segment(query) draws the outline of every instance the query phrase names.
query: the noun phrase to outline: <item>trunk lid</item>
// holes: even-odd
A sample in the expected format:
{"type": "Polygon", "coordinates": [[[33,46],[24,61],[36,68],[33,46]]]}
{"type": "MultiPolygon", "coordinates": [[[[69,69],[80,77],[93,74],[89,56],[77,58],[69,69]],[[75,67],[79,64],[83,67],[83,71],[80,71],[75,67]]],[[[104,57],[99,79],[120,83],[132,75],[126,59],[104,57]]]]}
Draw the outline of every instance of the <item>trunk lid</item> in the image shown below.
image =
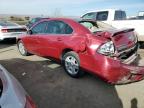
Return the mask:
{"type": "Polygon", "coordinates": [[[115,47],[118,52],[120,52],[133,47],[135,46],[137,42],[137,38],[134,32],[134,29],[124,29],[126,30],[121,30],[114,32],[113,33],[111,37],[112,41],[113,40],[115,47]]]}
{"type": "Polygon", "coordinates": [[[134,32],[134,29],[123,29],[119,30],[113,29],[115,30],[110,29],[109,30],[105,30],[96,32],[96,35],[102,37],[106,38],[113,41],[115,48],[117,51],[118,52],[120,52],[135,46],[137,42],[137,38],[134,32]]]}
{"type": "Polygon", "coordinates": [[[127,64],[129,64],[133,62],[133,61],[134,60],[130,61],[129,60],[132,56],[137,57],[138,44],[137,43],[137,38],[134,32],[134,29],[126,29],[122,30],[116,31],[112,33],[111,39],[113,42],[115,47],[116,53],[116,57],[117,55],[118,59],[127,64]],[[126,62],[127,61],[129,62],[126,62]]]}
{"type": "Polygon", "coordinates": [[[134,32],[134,29],[123,29],[121,30],[111,30],[101,31],[96,33],[97,36],[103,37],[107,39],[109,39],[109,41],[112,41],[114,45],[115,49],[115,54],[113,55],[120,59],[122,62],[126,60],[130,57],[137,54],[138,46],[137,42],[137,38],[134,32]]]}

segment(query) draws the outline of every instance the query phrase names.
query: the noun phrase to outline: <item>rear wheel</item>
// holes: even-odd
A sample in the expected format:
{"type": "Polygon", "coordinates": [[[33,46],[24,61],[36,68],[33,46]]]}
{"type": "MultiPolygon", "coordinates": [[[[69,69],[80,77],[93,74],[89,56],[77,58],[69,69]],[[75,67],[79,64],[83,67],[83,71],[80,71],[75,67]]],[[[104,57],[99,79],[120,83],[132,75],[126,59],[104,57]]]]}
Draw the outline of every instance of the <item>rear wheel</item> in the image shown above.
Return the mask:
{"type": "Polygon", "coordinates": [[[74,78],[77,78],[83,75],[85,73],[81,70],[80,65],[80,61],[78,56],[75,52],[71,51],[69,52],[65,54],[64,54],[62,63],[63,63],[64,68],[68,75],[69,75],[74,78]]]}
{"type": "Polygon", "coordinates": [[[21,55],[26,56],[30,55],[29,54],[25,48],[23,43],[20,39],[20,42],[19,40],[17,44],[18,48],[18,49],[21,55]]]}

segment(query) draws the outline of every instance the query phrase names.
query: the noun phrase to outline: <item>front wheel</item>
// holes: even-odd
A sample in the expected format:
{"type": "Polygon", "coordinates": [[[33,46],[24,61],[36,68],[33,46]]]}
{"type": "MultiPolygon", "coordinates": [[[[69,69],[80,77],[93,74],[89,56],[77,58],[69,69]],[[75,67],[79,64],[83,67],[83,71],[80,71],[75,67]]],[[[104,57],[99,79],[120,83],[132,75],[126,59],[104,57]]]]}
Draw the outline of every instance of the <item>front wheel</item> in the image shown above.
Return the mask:
{"type": "Polygon", "coordinates": [[[17,44],[18,48],[18,49],[21,55],[26,56],[30,55],[29,54],[25,48],[23,43],[20,39],[20,42],[19,40],[17,44]]]}
{"type": "Polygon", "coordinates": [[[80,65],[80,61],[78,56],[77,53],[76,53],[72,51],[67,53],[63,56],[62,62],[64,67],[64,68],[68,75],[69,75],[74,78],[77,78],[83,75],[85,73],[81,70],[80,65]]]}

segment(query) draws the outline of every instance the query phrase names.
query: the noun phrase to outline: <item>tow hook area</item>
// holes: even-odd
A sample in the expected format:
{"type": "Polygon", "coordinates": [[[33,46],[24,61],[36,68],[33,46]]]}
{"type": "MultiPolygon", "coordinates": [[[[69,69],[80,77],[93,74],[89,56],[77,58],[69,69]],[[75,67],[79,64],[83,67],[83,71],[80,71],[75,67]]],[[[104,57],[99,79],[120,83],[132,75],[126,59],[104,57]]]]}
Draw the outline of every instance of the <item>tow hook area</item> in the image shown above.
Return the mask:
{"type": "Polygon", "coordinates": [[[123,68],[125,69],[130,73],[128,74],[120,79],[120,80],[117,81],[117,84],[122,84],[136,82],[144,79],[144,66],[137,66],[133,65],[123,64],[123,68]]]}
{"type": "Polygon", "coordinates": [[[123,67],[126,69],[130,70],[130,73],[135,74],[144,75],[144,66],[139,66],[131,65],[123,64],[123,67]]]}

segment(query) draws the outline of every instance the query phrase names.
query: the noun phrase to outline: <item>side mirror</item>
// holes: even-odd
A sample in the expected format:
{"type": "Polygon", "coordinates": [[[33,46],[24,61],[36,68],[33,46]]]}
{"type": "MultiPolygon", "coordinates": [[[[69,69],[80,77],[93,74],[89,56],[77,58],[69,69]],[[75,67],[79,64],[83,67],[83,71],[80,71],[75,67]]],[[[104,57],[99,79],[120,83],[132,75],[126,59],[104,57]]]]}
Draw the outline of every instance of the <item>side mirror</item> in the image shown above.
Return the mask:
{"type": "Polygon", "coordinates": [[[29,30],[28,29],[27,34],[31,34],[29,35],[33,34],[32,31],[33,30],[29,30]]]}

